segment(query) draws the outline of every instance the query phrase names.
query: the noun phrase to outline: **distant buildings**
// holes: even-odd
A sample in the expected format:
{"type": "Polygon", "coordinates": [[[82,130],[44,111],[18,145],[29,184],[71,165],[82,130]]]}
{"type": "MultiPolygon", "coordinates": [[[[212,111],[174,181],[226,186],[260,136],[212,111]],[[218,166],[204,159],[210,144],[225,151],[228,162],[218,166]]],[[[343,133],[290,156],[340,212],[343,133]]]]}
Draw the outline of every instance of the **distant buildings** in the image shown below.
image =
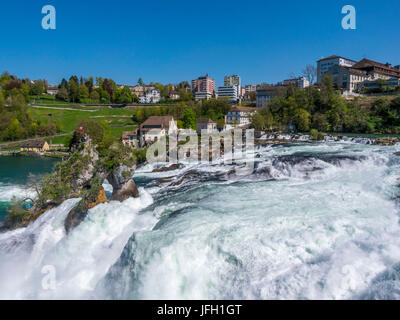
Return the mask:
{"type": "Polygon", "coordinates": [[[236,75],[232,75],[228,76],[224,76],[224,86],[218,87],[218,97],[227,97],[232,101],[230,102],[236,103],[240,101],[243,95],[242,94],[241,80],[240,76],[236,75]]]}
{"type": "Polygon", "coordinates": [[[148,89],[145,94],[141,95],[139,98],[139,103],[143,103],[141,104],[148,103],[159,103],[161,99],[160,91],[157,89],[148,89]]]}
{"type": "Polygon", "coordinates": [[[317,79],[318,83],[322,83],[323,76],[328,75],[332,76],[334,86],[350,93],[358,91],[364,82],[369,81],[373,81],[380,79],[388,80],[392,78],[396,79],[400,79],[400,69],[396,67],[392,67],[389,63],[384,64],[368,59],[363,59],[358,62],[338,56],[333,56],[317,61],[317,79]]]}
{"type": "Polygon", "coordinates": [[[30,152],[39,153],[51,150],[49,145],[46,141],[42,140],[31,140],[25,142],[21,145],[20,150],[22,152],[30,152]]]}
{"type": "Polygon", "coordinates": [[[246,85],[245,88],[245,93],[255,92],[257,88],[257,85],[246,85]]]}
{"type": "Polygon", "coordinates": [[[218,97],[228,97],[232,103],[236,103],[240,100],[241,94],[239,90],[240,90],[240,87],[236,85],[231,85],[229,86],[224,86],[218,87],[218,97]]]}
{"type": "Polygon", "coordinates": [[[48,87],[47,92],[47,94],[54,96],[56,96],[57,95],[59,91],[58,87],[48,87]]]}
{"type": "Polygon", "coordinates": [[[171,91],[169,95],[169,98],[172,100],[178,100],[180,98],[179,94],[175,91],[171,91]]]}
{"type": "Polygon", "coordinates": [[[310,82],[304,77],[300,77],[298,78],[288,79],[278,83],[278,86],[290,86],[290,85],[296,88],[306,88],[310,86],[310,82]]]}
{"type": "Polygon", "coordinates": [[[192,89],[195,100],[210,99],[213,95],[215,92],[215,80],[211,78],[207,75],[194,80],[192,80],[192,89]]]}
{"type": "Polygon", "coordinates": [[[352,60],[338,56],[334,55],[326,58],[321,59],[317,61],[317,83],[321,83],[323,78],[333,66],[350,67],[351,67],[357,62],[352,60]]]}
{"type": "Polygon", "coordinates": [[[206,130],[208,132],[206,133],[211,133],[217,130],[217,126],[215,122],[210,119],[199,119],[197,122],[197,132],[201,134],[202,130],[206,130]]]}
{"type": "Polygon", "coordinates": [[[228,113],[225,120],[226,124],[232,125],[243,126],[247,125],[251,123],[251,118],[254,114],[256,112],[256,108],[234,106],[228,113]]]}
{"type": "Polygon", "coordinates": [[[280,89],[281,91],[284,87],[280,86],[268,85],[259,85],[257,87],[256,104],[257,108],[262,108],[266,106],[269,101],[271,101],[278,93],[280,89]]]}

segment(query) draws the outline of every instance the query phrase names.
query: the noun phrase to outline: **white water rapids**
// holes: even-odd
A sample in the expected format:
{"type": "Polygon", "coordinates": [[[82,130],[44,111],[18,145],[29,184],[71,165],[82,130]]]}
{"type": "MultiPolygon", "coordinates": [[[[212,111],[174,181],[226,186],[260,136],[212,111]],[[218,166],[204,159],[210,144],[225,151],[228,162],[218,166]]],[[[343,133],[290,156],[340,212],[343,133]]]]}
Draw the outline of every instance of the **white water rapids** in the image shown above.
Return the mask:
{"type": "Polygon", "coordinates": [[[188,166],[173,172],[151,173],[151,168],[145,168],[135,173],[134,179],[140,186],[140,198],[100,205],[90,210],[87,219],[67,236],[64,230],[64,218],[78,200],[72,199],[47,212],[27,228],[0,234],[0,299],[315,299],[400,299],[400,232],[398,198],[399,194],[400,148],[359,145],[352,143],[322,143],[264,147],[257,151],[256,168],[252,175],[240,177],[229,174],[233,166],[213,165],[188,166]],[[56,269],[56,286],[54,290],[43,290],[43,267],[51,265],[56,269]]]}

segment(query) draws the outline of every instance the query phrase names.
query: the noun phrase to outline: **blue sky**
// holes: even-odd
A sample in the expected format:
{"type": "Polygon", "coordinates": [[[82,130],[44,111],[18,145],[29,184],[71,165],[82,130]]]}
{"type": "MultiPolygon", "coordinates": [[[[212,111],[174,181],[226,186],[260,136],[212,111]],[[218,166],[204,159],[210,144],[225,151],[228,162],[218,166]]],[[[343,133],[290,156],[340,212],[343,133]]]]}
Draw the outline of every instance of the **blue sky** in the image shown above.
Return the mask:
{"type": "Polygon", "coordinates": [[[65,0],[26,0],[4,2],[0,14],[0,25],[2,32],[0,40],[0,72],[6,70],[20,77],[28,77],[32,79],[45,78],[54,83],[73,74],[79,76],[100,76],[113,78],[117,83],[136,84],[139,77],[148,82],[176,83],[183,80],[190,80],[207,73],[220,85],[227,74],[240,74],[244,84],[265,82],[270,83],[282,80],[293,73],[299,74],[305,65],[332,54],[340,55],[357,60],[365,57],[386,63],[400,64],[400,21],[398,17],[400,0],[355,0],[339,1],[328,0],[244,1],[206,0],[198,1],[182,0],[158,1],[115,0],[111,1],[65,0]],[[341,25],[341,8],[348,4],[355,6],[357,13],[357,30],[342,30],[341,25]],[[55,6],[57,13],[57,30],[43,30],[41,26],[41,8],[48,4],[55,6]]]}

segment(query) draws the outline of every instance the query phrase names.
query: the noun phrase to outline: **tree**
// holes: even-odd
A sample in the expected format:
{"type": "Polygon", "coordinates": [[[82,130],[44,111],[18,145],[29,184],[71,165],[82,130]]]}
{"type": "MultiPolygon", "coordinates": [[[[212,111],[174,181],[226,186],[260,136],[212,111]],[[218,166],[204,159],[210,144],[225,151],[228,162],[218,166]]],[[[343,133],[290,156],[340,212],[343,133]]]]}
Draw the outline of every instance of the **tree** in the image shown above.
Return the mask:
{"type": "Polygon", "coordinates": [[[72,76],[69,81],[68,86],[68,91],[69,99],[71,102],[75,102],[78,101],[79,97],[79,88],[78,79],[76,76],[72,76]]]}
{"type": "Polygon", "coordinates": [[[316,76],[317,76],[317,71],[314,65],[309,65],[311,64],[307,65],[306,65],[305,69],[302,70],[302,74],[310,83],[310,85],[314,84],[316,76]]]}
{"type": "Polygon", "coordinates": [[[84,102],[85,100],[89,98],[89,91],[85,84],[80,84],[78,90],[78,97],[80,101],[80,102],[84,102]]]}
{"type": "Polygon", "coordinates": [[[68,89],[67,91],[66,87],[61,87],[56,95],[56,98],[63,101],[68,101],[68,89]]]}
{"type": "Polygon", "coordinates": [[[259,130],[263,130],[265,128],[265,124],[263,116],[260,113],[256,112],[252,117],[251,121],[251,125],[254,129],[259,130]]]}
{"type": "Polygon", "coordinates": [[[196,122],[196,114],[191,108],[187,108],[186,110],[185,108],[184,115],[182,120],[183,122],[183,128],[189,129],[193,129],[195,130],[197,125],[196,122]]]}
{"type": "Polygon", "coordinates": [[[100,100],[100,96],[98,92],[95,90],[90,93],[90,98],[92,101],[93,102],[98,102],[100,100]]]}
{"type": "Polygon", "coordinates": [[[143,78],[139,78],[138,80],[138,84],[137,82],[138,86],[144,87],[142,86],[145,86],[145,84],[142,79],[143,78]]]}
{"type": "Polygon", "coordinates": [[[295,110],[294,123],[296,126],[297,130],[302,131],[309,131],[310,127],[310,114],[305,110],[301,108],[299,108],[295,110]]]}

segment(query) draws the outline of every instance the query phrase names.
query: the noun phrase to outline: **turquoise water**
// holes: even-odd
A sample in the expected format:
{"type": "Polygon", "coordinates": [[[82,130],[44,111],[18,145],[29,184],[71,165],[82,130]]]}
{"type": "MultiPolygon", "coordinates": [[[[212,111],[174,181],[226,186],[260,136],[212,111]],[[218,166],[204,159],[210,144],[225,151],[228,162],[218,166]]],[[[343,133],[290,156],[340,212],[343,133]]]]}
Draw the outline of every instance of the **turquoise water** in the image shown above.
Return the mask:
{"type": "Polygon", "coordinates": [[[32,195],[32,191],[25,188],[31,174],[35,175],[38,180],[41,175],[51,172],[53,167],[59,160],[50,158],[32,157],[25,157],[19,156],[15,157],[11,156],[6,156],[4,157],[0,157],[0,221],[4,220],[4,219],[7,214],[7,207],[12,196],[27,196],[32,195]]]}

